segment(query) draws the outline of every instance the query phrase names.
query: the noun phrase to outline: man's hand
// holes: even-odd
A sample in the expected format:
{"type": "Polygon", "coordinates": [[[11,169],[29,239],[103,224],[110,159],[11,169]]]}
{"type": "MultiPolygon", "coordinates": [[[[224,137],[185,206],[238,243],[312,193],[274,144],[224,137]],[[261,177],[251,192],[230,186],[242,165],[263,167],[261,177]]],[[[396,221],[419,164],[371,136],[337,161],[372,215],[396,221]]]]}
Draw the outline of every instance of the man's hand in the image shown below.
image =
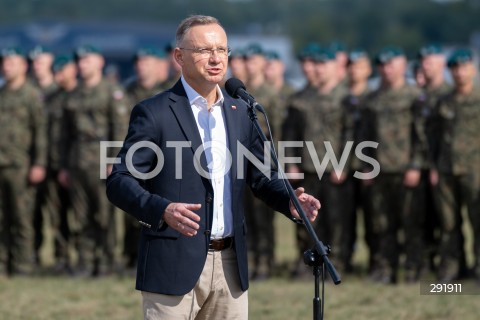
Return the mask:
{"type": "Polygon", "coordinates": [[[176,230],[182,234],[186,236],[196,236],[199,226],[196,222],[200,222],[200,216],[193,212],[192,210],[198,210],[201,208],[201,204],[175,203],[170,203],[166,208],[163,216],[163,220],[172,228],[176,230]]]}
{"type": "MultiPolygon", "coordinates": [[[[312,222],[316,219],[319,210],[321,206],[320,202],[314,197],[304,192],[304,188],[300,187],[295,190],[295,192],[297,197],[300,203],[303,210],[306,214],[308,219],[312,222]]],[[[302,219],[299,214],[290,200],[290,211],[293,217],[298,219],[302,219]]]]}
{"type": "Polygon", "coordinates": [[[436,169],[432,169],[431,171],[430,169],[429,176],[430,184],[433,186],[437,186],[439,181],[439,175],[437,170],[436,169]]]}
{"type": "Polygon", "coordinates": [[[41,183],[45,178],[46,174],[45,168],[42,166],[35,165],[30,168],[30,169],[28,178],[30,183],[34,185],[41,183]]]}
{"type": "Polygon", "coordinates": [[[404,185],[411,188],[417,187],[420,181],[421,174],[420,170],[416,169],[410,169],[408,170],[407,170],[404,176],[404,185]]]}

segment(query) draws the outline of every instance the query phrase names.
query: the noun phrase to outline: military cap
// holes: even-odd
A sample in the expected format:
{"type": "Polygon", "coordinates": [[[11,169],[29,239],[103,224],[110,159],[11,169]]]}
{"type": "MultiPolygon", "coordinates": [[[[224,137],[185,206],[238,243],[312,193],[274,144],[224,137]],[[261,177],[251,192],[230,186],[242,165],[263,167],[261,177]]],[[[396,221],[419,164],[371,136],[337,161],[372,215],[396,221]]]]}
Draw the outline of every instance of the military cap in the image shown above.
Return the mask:
{"type": "Polygon", "coordinates": [[[280,60],[280,55],[277,51],[273,50],[267,50],[265,53],[265,58],[266,56],[267,60],[280,60]]]}
{"type": "Polygon", "coordinates": [[[339,41],[334,41],[329,45],[330,51],[331,49],[334,53],[341,52],[347,52],[347,50],[346,46],[343,42],[339,41]]]}
{"type": "Polygon", "coordinates": [[[14,55],[20,56],[24,58],[26,58],[25,52],[19,47],[11,46],[13,47],[9,47],[3,48],[0,52],[0,57],[3,58],[7,57],[8,56],[16,56],[14,55]]]}
{"type": "Polygon", "coordinates": [[[470,49],[466,48],[459,48],[452,52],[452,53],[448,59],[447,63],[448,67],[452,67],[457,65],[462,64],[473,61],[473,53],[470,49]]]}
{"type": "Polygon", "coordinates": [[[28,57],[31,61],[32,60],[36,59],[39,55],[47,53],[52,55],[52,51],[48,48],[44,46],[38,45],[33,48],[33,49],[29,51],[28,57]]]}
{"type": "Polygon", "coordinates": [[[354,63],[355,62],[359,60],[359,59],[366,58],[368,59],[369,57],[368,53],[363,49],[357,48],[358,49],[354,49],[348,53],[348,64],[354,63]]]}
{"type": "Polygon", "coordinates": [[[74,53],[75,58],[77,59],[85,56],[89,54],[97,54],[101,55],[101,53],[100,49],[95,46],[91,45],[82,45],[78,47],[77,47],[74,53]]]}
{"type": "Polygon", "coordinates": [[[314,42],[307,44],[306,46],[301,49],[298,55],[298,59],[300,60],[311,59],[321,50],[321,46],[317,43],[312,43],[314,42]]]}
{"type": "Polygon", "coordinates": [[[229,57],[230,59],[235,58],[245,58],[245,50],[241,48],[235,48],[234,50],[233,48],[229,57]]]}
{"type": "Polygon", "coordinates": [[[313,56],[313,60],[316,62],[324,62],[334,60],[336,59],[336,54],[330,48],[326,47],[320,47],[317,51],[313,56]]]}
{"type": "Polygon", "coordinates": [[[420,48],[417,54],[418,58],[423,58],[429,55],[436,54],[443,54],[443,49],[440,45],[435,43],[431,43],[423,46],[420,48]]]}
{"type": "Polygon", "coordinates": [[[394,46],[387,46],[389,47],[385,47],[379,51],[375,58],[375,63],[378,64],[383,64],[388,62],[394,58],[402,56],[406,56],[402,48],[394,46]]]}
{"type": "Polygon", "coordinates": [[[151,56],[158,58],[164,58],[166,57],[166,53],[165,51],[155,47],[145,47],[138,49],[136,53],[135,52],[134,60],[136,60],[142,57],[151,56]]]}
{"type": "Polygon", "coordinates": [[[53,62],[52,67],[53,72],[57,72],[60,71],[67,65],[74,62],[74,58],[73,55],[69,54],[65,54],[55,57],[55,58],[53,62]]]}
{"type": "Polygon", "coordinates": [[[253,44],[249,44],[245,49],[245,57],[248,58],[254,55],[265,55],[265,53],[261,45],[257,43],[251,43],[253,44]]]}

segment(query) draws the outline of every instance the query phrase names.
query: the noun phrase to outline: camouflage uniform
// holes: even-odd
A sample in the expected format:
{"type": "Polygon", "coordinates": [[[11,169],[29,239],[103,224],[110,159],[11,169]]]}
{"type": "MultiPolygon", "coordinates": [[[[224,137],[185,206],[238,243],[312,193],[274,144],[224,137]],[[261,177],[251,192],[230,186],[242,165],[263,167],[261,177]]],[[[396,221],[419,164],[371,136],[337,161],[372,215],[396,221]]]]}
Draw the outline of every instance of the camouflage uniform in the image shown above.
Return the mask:
{"type": "Polygon", "coordinates": [[[438,139],[438,122],[434,118],[435,107],[439,99],[451,90],[450,86],[445,83],[435,89],[424,88],[423,91],[413,104],[414,119],[414,138],[415,140],[413,153],[419,153],[416,157],[421,160],[417,169],[421,170],[421,179],[418,186],[413,190],[411,206],[412,217],[416,217],[417,221],[410,221],[417,225],[422,226],[423,234],[419,232],[413,235],[415,239],[417,250],[417,255],[410,260],[406,261],[407,275],[407,280],[417,280],[427,267],[434,268],[433,260],[436,253],[439,240],[436,236],[436,230],[440,229],[439,221],[440,219],[439,213],[434,202],[434,191],[430,181],[430,171],[432,168],[432,159],[431,155],[436,152],[432,149],[436,145],[435,140],[438,139]]]}
{"type": "MultiPolygon", "coordinates": [[[[325,147],[324,142],[330,142],[337,158],[341,147],[342,115],[341,100],[345,93],[344,88],[337,86],[328,94],[319,94],[315,88],[307,89],[301,93],[297,94],[292,98],[288,108],[288,115],[284,127],[284,133],[283,140],[288,141],[312,141],[320,162],[325,154],[325,147]]],[[[332,257],[336,264],[340,256],[341,246],[343,209],[339,204],[343,202],[342,197],[345,191],[345,185],[332,183],[330,179],[334,167],[329,163],[322,177],[318,176],[312,158],[306,146],[302,148],[286,148],[286,156],[292,156],[301,157],[302,163],[300,164],[301,170],[304,174],[304,179],[301,183],[309,193],[318,198],[322,204],[322,213],[314,223],[314,227],[320,239],[326,244],[332,244],[332,257]]],[[[303,264],[303,252],[314,246],[304,226],[299,225],[297,231],[297,239],[299,251],[299,264],[303,264]]],[[[301,268],[297,265],[297,271],[300,272],[301,268]]]]}
{"type": "MultiPolygon", "coordinates": [[[[249,251],[249,265],[250,277],[253,279],[262,279],[270,276],[274,262],[274,250],[275,246],[274,231],[274,211],[260,200],[255,197],[252,192],[248,190],[245,194],[246,218],[247,228],[249,231],[249,235],[247,239],[249,251]]],[[[251,93],[260,104],[264,107],[269,119],[274,138],[279,131],[282,113],[276,109],[278,105],[275,94],[272,88],[266,84],[264,84],[258,88],[253,90],[249,89],[251,93]]],[[[257,117],[262,130],[269,140],[268,130],[265,118],[261,113],[257,112],[257,117]]]]}
{"type": "Polygon", "coordinates": [[[10,90],[5,86],[0,89],[0,111],[2,115],[0,121],[0,165],[0,270],[16,273],[28,273],[32,270],[33,240],[32,216],[34,189],[28,182],[28,176],[29,168],[33,165],[44,166],[46,145],[43,102],[41,94],[29,81],[16,90],[10,90]]]}
{"type": "Polygon", "coordinates": [[[164,85],[166,84],[158,83],[154,86],[151,88],[146,88],[142,86],[137,82],[139,81],[133,81],[131,84],[126,87],[126,92],[128,95],[131,104],[134,105],[140,101],[152,96],[153,96],[169,88],[164,85]]]}
{"type": "Polygon", "coordinates": [[[458,275],[460,266],[459,262],[462,250],[461,225],[461,205],[466,205],[473,229],[474,239],[474,253],[476,260],[476,275],[480,277],[480,269],[479,265],[480,255],[480,138],[479,132],[480,114],[480,94],[475,90],[467,96],[460,96],[453,91],[440,101],[437,110],[440,127],[437,154],[435,158],[437,168],[439,172],[438,197],[437,198],[441,214],[442,237],[439,250],[441,260],[439,270],[439,278],[444,281],[454,280],[458,275]]]}
{"type": "Polygon", "coordinates": [[[404,184],[404,173],[409,166],[418,167],[419,159],[411,159],[412,149],[412,131],[414,119],[412,109],[413,103],[420,93],[418,88],[405,85],[397,90],[381,88],[370,94],[366,99],[367,117],[365,124],[370,131],[368,140],[379,142],[377,149],[372,149],[373,157],[379,161],[381,172],[375,179],[372,189],[373,228],[378,237],[379,244],[377,257],[373,257],[376,270],[372,274],[374,280],[390,283],[396,281],[400,248],[397,236],[398,231],[404,226],[407,261],[418,249],[412,241],[421,230],[421,226],[416,223],[410,208],[412,200],[412,190],[407,190],[404,184]]]}
{"type": "Polygon", "coordinates": [[[75,231],[78,236],[79,258],[79,274],[94,274],[106,272],[109,264],[113,262],[113,250],[107,241],[107,234],[112,227],[111,207],[104,192],[104,181],[100,180],[99,170],[100,166],[100,141],[123,140],[126,125],[123,121],[127,112],[123,91],[103,79],[99,84],[91,88],[81,85],[70,95],[65,107],[65,116],[63,132],[65,153],[63,164],[69,171],[71,175],[71,199],[77,224],[75,231]]]}

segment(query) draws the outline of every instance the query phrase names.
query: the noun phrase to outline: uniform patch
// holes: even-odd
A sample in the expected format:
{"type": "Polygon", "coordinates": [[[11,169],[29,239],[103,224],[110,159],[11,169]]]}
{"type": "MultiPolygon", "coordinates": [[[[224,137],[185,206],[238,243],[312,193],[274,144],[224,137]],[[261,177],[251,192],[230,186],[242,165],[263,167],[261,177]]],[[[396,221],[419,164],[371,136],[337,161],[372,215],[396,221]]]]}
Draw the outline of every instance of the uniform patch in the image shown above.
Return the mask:
{"type": "Polygon", "coordinates": [[[113,93],[113,98],[116,100],[120,100],[124,98],[124,94],[122,90],[115,90],[113,93]]]}

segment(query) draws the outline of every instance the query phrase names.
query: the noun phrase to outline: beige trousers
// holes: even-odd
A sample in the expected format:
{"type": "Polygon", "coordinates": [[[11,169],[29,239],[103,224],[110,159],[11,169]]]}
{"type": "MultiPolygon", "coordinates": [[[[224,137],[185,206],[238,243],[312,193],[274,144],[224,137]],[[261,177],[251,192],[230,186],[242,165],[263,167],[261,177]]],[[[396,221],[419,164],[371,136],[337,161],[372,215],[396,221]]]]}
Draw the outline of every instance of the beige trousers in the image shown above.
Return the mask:
{"type": "Polygon", "coordinates": [[[234,319],[244,320],[248,319],[248,292],[241,290],[239,283],[236,258],[236,255],[233,249],[227,249],[222,251],[209,251],[207,257],[204,269],[195,287],[187,294],[183,296],[164,295],[142,291],[144,319],[149,320],[157,320],[161,319],[174,320],[187,319],[191,320],[234,319]]]}

